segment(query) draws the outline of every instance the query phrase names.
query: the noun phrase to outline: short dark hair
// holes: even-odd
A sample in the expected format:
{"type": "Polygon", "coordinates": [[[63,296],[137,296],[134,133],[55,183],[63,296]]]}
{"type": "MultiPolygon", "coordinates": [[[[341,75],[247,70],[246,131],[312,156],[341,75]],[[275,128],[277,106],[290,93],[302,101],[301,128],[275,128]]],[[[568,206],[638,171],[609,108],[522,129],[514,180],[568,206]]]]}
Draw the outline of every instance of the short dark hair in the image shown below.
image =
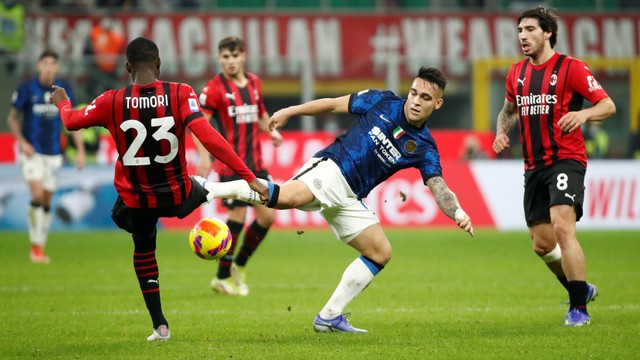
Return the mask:
{"type": "Polygon", "coordinates": [[[550,38],[550,42],[551,48],[554,48],[557,40],[558,26],[559,18],[552,9],[545,8],[545,7],[541,6],[523,11],[518,19],[518,25],[525,18],[533,18],[537,19],[540,27],[544,32],[549,32],[552,34],[550,38]]]}
{"type": "Polygon", "coordinates": [[[240,37],[229,36],[224,38],[219,42],[218,47],[218,51],[221,52],[226,49],[232,52],[236,51],[237,50],[241,52],[245,52],[245,45],[242,39],[238,38],[240,37]]]}
{"type": "Polygon", "coordinates": [[[45,49],[41,54],[38,59],[39,61],[43,59],[48,57],[52,58],[57,61],[59,60],[59,54],[55,51],[51,49],[45,49]]]}
{"type": "Polygon", "coordinates": [[[157,45],[151,40],[147,38],[143,37],[138,37],[129,43],[126,49],[126,56],[127,60],[130,64],[147,63],[157,61],[159,58],[159,51],[157,45]]]}
{"type": "Polygon", "coordinates": [[[440,69],[433,67],[426,68],[421,66],[416,77],[421,79],[435,84],[444,92],[448,80],[446,76],[440,69]]]}

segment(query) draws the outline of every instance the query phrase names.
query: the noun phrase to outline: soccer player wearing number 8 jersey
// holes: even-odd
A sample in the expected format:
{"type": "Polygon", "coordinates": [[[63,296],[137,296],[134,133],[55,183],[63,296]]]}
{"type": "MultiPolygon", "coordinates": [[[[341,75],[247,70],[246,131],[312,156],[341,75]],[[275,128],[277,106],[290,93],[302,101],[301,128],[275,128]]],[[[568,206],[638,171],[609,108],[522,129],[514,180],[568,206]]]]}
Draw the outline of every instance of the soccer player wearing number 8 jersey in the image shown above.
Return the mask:
{"type": "Polygon", "coordinates": [[[584,193],[584,179],[587,162],[584,140],[580,126],[587,121],[600,121],[616,113],[615,105],[583,61],[553,51],[558,31],[558,17],[546,8],[538,7],[523,12],[518,19],[518,36],[525,59],[512,65],[506,79],[506,97],[503,108],[498,116],[496,137],[492,148],[497,154],[509,147],[508,134],[518,120],[525,167],[525,184],[524,205],[525,215],[534,249],[568,291],[570,300],[570,306],[563,323],[568,326],[579,326],[589,324],[590,317],[587,311],[587,303],[595,298],[598,288],[586,282],[585,256],[576,236],[576,222],[581,218],[584,193]],[[582,109],[583,99],[587,99],[594,107],[582,109]]]}
{"type": "MultiPolygon", "coordinates": [[[[63,121],[68,130],[73,130],[94,126],[102,126],[108,129],[115,142],[119,156],[116,165],[114,184],[119,195],[112,211],[112,218],[117,225],[132,235],[134,245],[133,264],[140,288],[153,323],[153,331],[148,341],[170,339],[168,323],[163,314],[160,301],[159,270],[155,255],[156,247],[156,224],[160,217],[185,217],[204,202],[212,199],[212,193],[203,187],[200,181],[188,175],[185,153],[185,134],[187,126],[210,153],[233,169],[253,189],[259,194],[262,200],[268,199],[269,191],[246,166],[220,134],[212,128],[201,112],[197,95],[188,84],[158,81],[160,65],[159,51],[155,43],[147,38],[139,37],[129,43],[126,50],[126,67],[132,78],[132,84],[122,89],[106,91],[85,108],[74,110],[63,88],[55,87],[50,100],[58,106],[63,121]]],[[[224,191],[218,191],[216,196],[224,196],[224,191]]],[[[251,200],[240,196],[240,200],[251,200]]]]}

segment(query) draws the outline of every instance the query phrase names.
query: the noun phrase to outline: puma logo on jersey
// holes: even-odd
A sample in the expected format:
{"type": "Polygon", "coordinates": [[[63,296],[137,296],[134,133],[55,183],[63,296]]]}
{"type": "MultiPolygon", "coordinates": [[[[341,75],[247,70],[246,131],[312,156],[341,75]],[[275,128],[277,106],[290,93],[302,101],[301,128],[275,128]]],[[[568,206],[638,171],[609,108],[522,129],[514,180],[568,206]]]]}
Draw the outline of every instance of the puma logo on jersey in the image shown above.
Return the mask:
{"type": "Polygon", "coordinates": [[[576,195],[576,194],[571,195],[567,193],[563,194],[565,195],[565,197],[569,198],[573,201],[571,202],[575,202],[575,199],[574,199],[576,195]]]}
{"type": "Polygon", "coordinates": [[[235,95],[232,93],[226,93],[225,96],[227,98],[231,100],[231,101],[235,101],[235,95]]]}
{"type": "Polygon", "coordinates": [[[526,77],[525,77],[521,79],[517,78],[519,79],[516,80],[524,86],[524,82],[526,79],[526,77]]]}
{"type": "Polygon", "coordinates": [[[156,279],[148,279],[147,282],[148,284],[151,283],[159,284],[158,280],[156,279]]]}

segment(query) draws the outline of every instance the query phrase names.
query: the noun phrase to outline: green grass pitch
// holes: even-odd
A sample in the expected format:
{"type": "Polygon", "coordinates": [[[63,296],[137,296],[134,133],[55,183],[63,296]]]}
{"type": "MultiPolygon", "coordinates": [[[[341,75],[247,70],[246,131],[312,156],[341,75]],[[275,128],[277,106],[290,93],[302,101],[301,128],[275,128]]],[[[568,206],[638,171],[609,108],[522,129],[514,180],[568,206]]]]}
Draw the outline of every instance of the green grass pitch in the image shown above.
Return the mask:
{"type": "Polygon", "coordinates": [[[326,359],[639,359],[640,353],[640,231],[578,232],[587,257],[588,279],[599,286],[601,296],[589,307],[593,323],[580,329],[562,326],[567,293],[531,250],[527,233],[477,229],[475,239],[457,230],[387,230],[395,251],[391,262],[346,310],[352,312],[351,323],[369,330],[368,334],[315,334],[310,323],[332,293],[346,267],[358,254],[334,238],[328,230],[314,230],[298,235],[295,230],[274,229],[248,265],[248,279],[252,293],[247,298],[227,297],[213,293],[208,286],[217,264],[199,259],[189,251],[187,231],[158,233],[158,255],[163,306],[173,337],[166,343],[148,343],[146,339],[152,327],[132,268],[132,241],[123,231],[52,233],[47,249],[53,263],[47,265],[29,263],[27,233],[0,232],[0,359],[326,359]]]}

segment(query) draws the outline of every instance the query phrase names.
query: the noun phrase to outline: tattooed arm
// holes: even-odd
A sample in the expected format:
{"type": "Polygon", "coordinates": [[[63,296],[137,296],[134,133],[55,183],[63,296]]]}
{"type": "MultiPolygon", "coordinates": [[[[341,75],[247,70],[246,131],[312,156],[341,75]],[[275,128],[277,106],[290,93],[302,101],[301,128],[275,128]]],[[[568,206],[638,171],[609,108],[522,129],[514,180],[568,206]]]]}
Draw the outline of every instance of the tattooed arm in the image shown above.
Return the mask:
{"type": "Polygon", "coordinates": [[[474,236],[474,233],[470,217],[462,209],[454,192],[449,189],[442,177],[436,176],[427,180],[426,184],[429,188],[441,210],[449,217],[455,220],[459,227],[474,236]]]}
{"type": "Polygon", "coordinates": [[[517,108],[516,103],[510,101],[505,99],[503,107],[498,116],[497,122],[496,137],[493,144],[493,150],[497,153],[499,153],[510,146],[509,141],[508,134],[514,126],[517,120],[517,108]]]}

